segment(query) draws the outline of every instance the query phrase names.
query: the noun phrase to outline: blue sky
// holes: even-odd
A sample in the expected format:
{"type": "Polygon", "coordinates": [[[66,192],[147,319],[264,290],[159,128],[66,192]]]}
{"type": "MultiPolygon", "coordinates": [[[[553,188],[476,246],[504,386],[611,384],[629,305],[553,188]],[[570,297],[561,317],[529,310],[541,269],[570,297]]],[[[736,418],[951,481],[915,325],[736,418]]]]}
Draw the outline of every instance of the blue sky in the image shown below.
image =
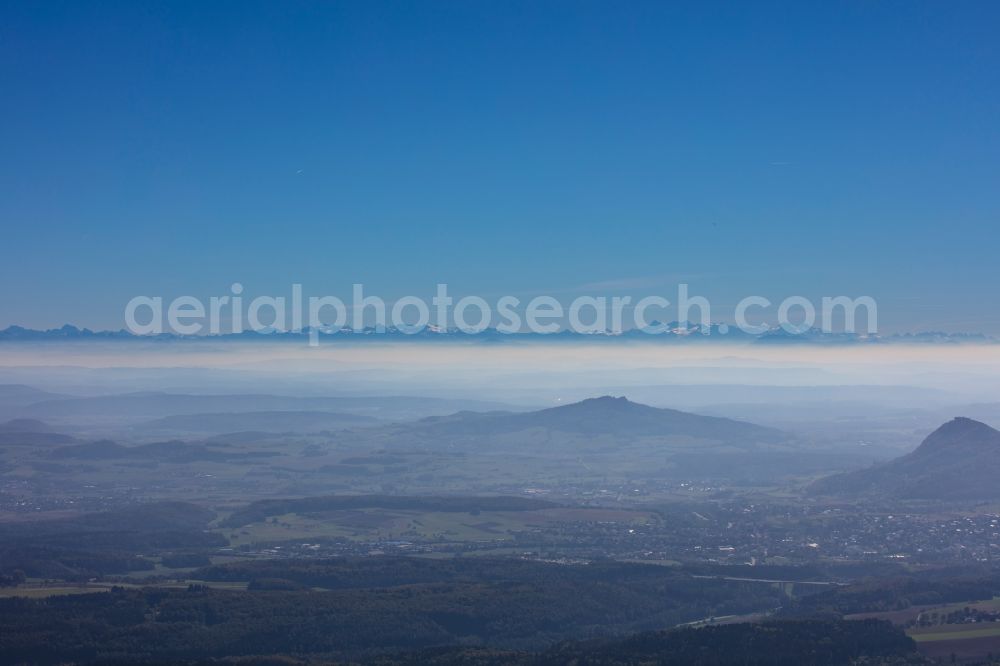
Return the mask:
{"type": "Polygon", "coordinates": [[[251,294],[283,294],[296,281],[312,293],[348,295],[354,281],[389,299],[406,294],[428,295],[443,281],[457,294],[670,293],[681,280],[722,306],[748,295],[872,295],[879,300],[882,328],[1000,331],[998,240],[1000,236],[1000,4],[989,2],[592,3],[588,2],[114,3],[7,2],[0,6],[0,306],[0,325],[121,327],[124,304],[134,295],[225,294],[236,280],[251,294]]]}

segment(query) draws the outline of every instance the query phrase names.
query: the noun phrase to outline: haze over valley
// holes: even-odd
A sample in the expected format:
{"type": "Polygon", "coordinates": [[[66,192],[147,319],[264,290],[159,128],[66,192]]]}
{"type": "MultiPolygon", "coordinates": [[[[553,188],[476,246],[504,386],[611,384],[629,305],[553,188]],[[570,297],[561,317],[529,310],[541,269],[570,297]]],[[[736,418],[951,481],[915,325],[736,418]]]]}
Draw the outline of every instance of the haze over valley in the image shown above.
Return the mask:
{"type": "Polygon", "coordinates": [[[6,1],[0,12],[0,666],[1000,666],[1000,196],[1000,2],[983,0],[701,2],[277,0],[6,1]]]}

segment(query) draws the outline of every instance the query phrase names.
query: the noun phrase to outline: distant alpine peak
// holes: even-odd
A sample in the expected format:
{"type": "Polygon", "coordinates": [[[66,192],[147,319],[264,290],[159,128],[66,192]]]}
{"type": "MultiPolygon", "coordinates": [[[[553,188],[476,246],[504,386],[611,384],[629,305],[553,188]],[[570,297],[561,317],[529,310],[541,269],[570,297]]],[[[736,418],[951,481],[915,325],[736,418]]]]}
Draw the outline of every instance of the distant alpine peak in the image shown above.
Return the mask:
{"type": "Polygon", "coordinates": [[[737,326],[719,322],[705,326],[688,322],[672,322],[665,324],[655,320],[645,327],[616,331],[575,332],[565,329],[552,334],[524,332],[510,333],[491,328],[473,331],[450,327],[441,327],[429,324],[421,330],[388,326],[383,330],[370,326],[355,329],[348,326],[338,328],[322,325],[297,331],[282,330],[270,327],[257,331],[249,329],[240,332],[205,335],[183,335],[169,332],[153,335],[138,335],[125,330],[93,330],[68,324],[47,330],[36,330],[13,324],[0,330],[0,342],[38,341],[53,340],[57,341],[146,340],[258,340],[262,341],[301,340],[313,335],[354,340],[393,338],[411,341],[453,339],[468,339],[472,333],[482,340],[491,342],[533,340],[560,341],[605,340],[636,340],[670,342],[735,342],[759,344],[782,344],[803,343],[841,345],[860,344],[998,344],[1000,339],[977,333],[922,332],[887,335],[859,335],[835,332],[830,333],[814,328],[800,334],[790,333],[780,328],[769,328],[765,331],[753,333],[742,331],[737,326]]]}

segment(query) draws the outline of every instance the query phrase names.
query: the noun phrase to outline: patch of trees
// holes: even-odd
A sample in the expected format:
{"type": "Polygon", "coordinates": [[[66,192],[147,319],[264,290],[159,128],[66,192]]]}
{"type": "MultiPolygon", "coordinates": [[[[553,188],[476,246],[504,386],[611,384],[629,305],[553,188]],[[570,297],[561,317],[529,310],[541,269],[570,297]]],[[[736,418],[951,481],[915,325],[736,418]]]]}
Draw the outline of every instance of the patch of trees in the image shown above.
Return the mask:
{"type": "MultiPolygon", "coordinates": [[[[9,575],[18,568],[31,577],[56,578],[76,580],[105,575],[150,570],[155,565],[143,556],[171,549],[202,549],[223,546],[228,542],[220,535],[203,531],[215,513],[200,506],[182,502],[167,502],[134,506],[112,511],[87,514],[72,518],[0,525],[0,575],[9,575]]],[[[195,566],[206,564],[203,558],[195,566]]]]}
{"type": "Polygon", "coordinates": [[[779,580],[790,581],[853,581],[870,577],[898,577],[905,574],[905,565],[889,562],[826,562],[820,563],[779,565],[775,564],[719,564],[707,562],[688,562],[683,565],[683,570],[692,574],[779,580]]]}
{"type": "Polygon", "coordinates": [[[825,621],[811,620],[722,625],[693,629],[641,633],[623,640],[600,644],[559,646],[545,653],[548,663],[564,663],[613,665],[644,663],[655,663],[661,666],[721,666],[727,664],[746,666],[784,666],[848,664],[862,657],[885,658],[915,656],[915,644],[903,631],[884,621],[876,620],[852,621],[825,621]]]}
{"type": "Polygon", "coordinates": [[[196,462],[230,462],[247,461],[280,456],[280,452],[270,451],[237,452],[224,449],[212,448],[205,444],[180,441],[166,441],[134,446],[124,446],[108,440],[97,441],[56,448],[49,453],[50,457],[59,460],[75,459],[92,461],[126,459],[181,464],[196,462]]]}
{"type": "Polygon", "coordinates": [[[869,580],[800,598],[793,607],[786,609],[786,613],[827,613],[846,614],[900,610],[918,605],[935,605],[989,599],[1000,593],[1000,576],[993,575],[980,577],[963,577],[948,579],[939,579],[935,577],[903,577],[869,580]]]}
{"type": "Polygon", "coordinates": [[[531,654],[491,653],[460,650],[429,652],[381,661],[387,666],[408,666],[417,664],[498,666],[502,664],[518,664],[525,666],[560,664],[579,666],[634,666],[638,664],[655,664],[663,666],[799,666],[806,664],[817,666],[853,663],[866,659],[882,664],[924,663],[915,653],[915,644],[900,630],[886,622],[871,620],[856,622],[792,621],[712,626],[702,628],[642,633],[622,639],[613,640],[563,643],[541,652],[531,654]]]}
{"type": "Polygon", "coordinates": [[[0,574],[0,587],[15,587],[26,581],[26,576],[23,570],[15,569],[8,574],[0,574]]]}
{"type": "Polygon", "coordinates": [[[661,666],[817,666],[870,663],[884,665],[927,664],[915,651],[915,644],[901,630],[884,621],[867,620],[863,621],[787,621],[750,624],[746,623],[642,633],[621,639],[561,643],[541,652],[516,652],[466,648],[438,648],[374,659],[372,663],[378,666],[546,666],[552,665],[581,666],[633,666],[649,664],[661,666]]]}
{"type": "Polygon", "coordinates": [[[554,589],[440,587],[342,593],[290,591],[225,592],[192,585],[188,590],[114,590],[107,594],[71,595],[42,600],[0,599],[0,651],[8,661],[38,663],[148,660],[161,663],[202,663],[225,658],[259,664],[294,663],[300,658],[345,659],[380,666],[424,665],[473,666],[572,664],[578,666],[619,666],[645,664],[668,666],[847,665],[867,658],[871,664],[909,663],[915,644],[898,629],[884,621],[777,621],[638,633],[617,638],[585,639],[599,634],[597,628],[619,627],[629,608],[611,603],[595,607],[593,595],[553,598],[554,589]],[[587,640],[568,642],[567,634],[587,640]]]}
{"type": "Polygon", "coordinates": [[[193,586],[186,590],[160,588],[116,589],[109,593],[74,595],[44,599],[0,599],[0,653],[13,662],[50,663],[118,658],[177,660],[252,655],[320,655],[335,658],[367,658],[378,654],[458,644],[508,650],[539,650],[562,640],[619,635],[634,631],[669,626],[707,616],[753,611],[780,604],[780,592],[767,585],[732,583],[679,576],[662,567],[627,567],[616,573],[613,567],[538,565],[536,571],[517,570],[501,576],[497,562],[493,573],[468,571],[461,575],[504,578],[496,581],[481,580],[324,591],[285,588],[303,585],[286,571],[283,576],[256,576],[253,590],[235,591],[193,586]]]}
{"type": "Polygon", "coordinates": [[[40,546],[5,546],[0,546],[0,575],[11,576],[18,570],[30,577],[74,581],[80,581],[105,575],[154,570],[155,565],[151,560],[125,552],[115,551],[106,549],[99,552],[40,546]]]}
{"type": "Polygon", "coordinates": [[[200,580],[224,582],[243,582],[258,578],[280,578],[294,581],[303,586],[335,590],[441,583],[540,583],[559,581],[582,583],[597,582],[614,585],[660,586],[671,585],[680,590],[703,593],[711,597],[715,589],[731,595],[743,585],[754,588],[767,586],[754,583],[693,578],[686,573],[670,567],[607,560],[571,565],[512,558],[473,557],[438,559],[398,556],[364,558],[288,559],[251,560],[207,567],[192,572],[191,577],[200,580]]]}

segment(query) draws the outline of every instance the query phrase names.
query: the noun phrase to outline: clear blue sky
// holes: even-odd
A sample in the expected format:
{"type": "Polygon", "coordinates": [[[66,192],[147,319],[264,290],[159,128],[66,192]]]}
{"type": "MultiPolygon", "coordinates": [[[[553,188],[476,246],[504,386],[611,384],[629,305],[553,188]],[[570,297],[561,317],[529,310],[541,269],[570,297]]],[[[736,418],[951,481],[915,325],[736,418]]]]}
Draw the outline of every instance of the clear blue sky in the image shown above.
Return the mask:
{"type": "Polygon", "coordinates": [[[284,293],[296,281],[313,293],[347,294],[353,281],[387,297],[430,294],[436,282],[448,282],[457,294],[571,294],[597,290],[655,293],[682,280],[723,304],[754,292],[773,297],[870,294],[878,298],[884,329],[938,328],[1000,333],[1000,46],[1000,4],[993,2],[588,3],[584,2],[67,3],[12,1],[0,5],[0,323],[45,327],[67,323],[119,329],[125,302],[136,294],[223,294],[237,280],[251,293],[284,293]]]}

